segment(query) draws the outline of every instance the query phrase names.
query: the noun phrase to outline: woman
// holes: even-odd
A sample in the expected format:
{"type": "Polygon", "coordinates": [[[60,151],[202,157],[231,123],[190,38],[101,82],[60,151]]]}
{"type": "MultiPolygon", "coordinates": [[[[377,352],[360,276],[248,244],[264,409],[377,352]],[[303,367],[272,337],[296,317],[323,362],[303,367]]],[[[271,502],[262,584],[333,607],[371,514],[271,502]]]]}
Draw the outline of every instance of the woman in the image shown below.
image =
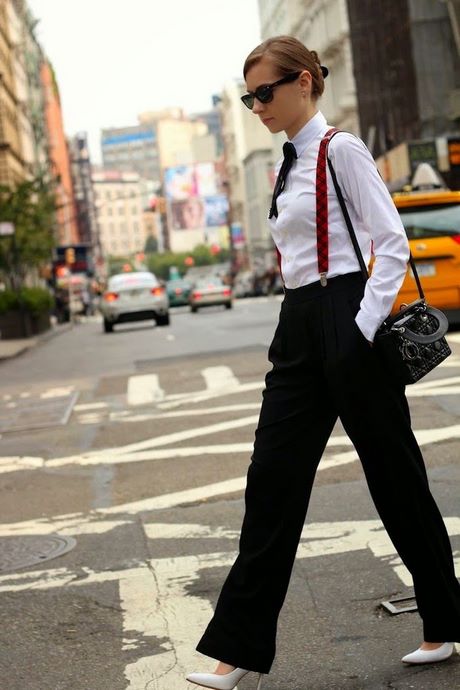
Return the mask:
{"type": "Polygon", "coordinates": [[[402,658],[405,663],[428,663],[448,659],[460,637],[460,586],[455,576],[450,542],[442,519],[429,488],[423,459],[410,425],[410,415],[404,391],[383,367],[372,344],[377,329],[389,313],[405,275],[409,253],[407,239],[397,211],[365,145],[351,134],[339,133],[330,140],[328,153],[338,178],[366,263],[370,260],[371,242],[376,259],[370,279],[365,284],[329,174],[327,170],[327,242],[318,253],[316,179],[319,144],[330,127],[317,107],[327,69],[321,67],[318,56],[292,37],[282,36],[266,40],[249,55],[243,68],[248,92],[242,100],[273,134],[284,130],[292,146],[285,146],[285,158],[270,212],[271,231],[280,256],[285,288],[279,323],[268,356],[274,367],[268,374],[245,495],[246,510],[241,533],[239,554],[224,584],[213,617],[196,649],[220,662],[213,674],[192,673],[187,679],[204,687],[231,690],[248,671],[259,672],[259,682],[269,671],[274,658],[277,619],[285,597],[318,463],[338,416],[358,452],[375,506],[402,560],[412,574],[418,607],[423,623],[424,640],[420,648],[402,658]]]}

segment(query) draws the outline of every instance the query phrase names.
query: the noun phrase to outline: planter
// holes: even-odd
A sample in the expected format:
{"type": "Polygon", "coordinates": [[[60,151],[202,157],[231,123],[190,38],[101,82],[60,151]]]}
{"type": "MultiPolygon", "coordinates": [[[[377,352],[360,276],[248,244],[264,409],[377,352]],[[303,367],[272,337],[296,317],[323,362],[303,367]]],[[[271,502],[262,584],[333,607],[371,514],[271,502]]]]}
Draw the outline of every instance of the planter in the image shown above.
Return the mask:
{"type": "Polygon", "coordinates": [[[48,311],[42,312],[36,316],[26,311],[22,313],[18,310],[11,310],[0,314],[0,337],[2,340],[13,339],[21,339],[31,337],[44,332],[50,328],[50,315],[48,311]]]}

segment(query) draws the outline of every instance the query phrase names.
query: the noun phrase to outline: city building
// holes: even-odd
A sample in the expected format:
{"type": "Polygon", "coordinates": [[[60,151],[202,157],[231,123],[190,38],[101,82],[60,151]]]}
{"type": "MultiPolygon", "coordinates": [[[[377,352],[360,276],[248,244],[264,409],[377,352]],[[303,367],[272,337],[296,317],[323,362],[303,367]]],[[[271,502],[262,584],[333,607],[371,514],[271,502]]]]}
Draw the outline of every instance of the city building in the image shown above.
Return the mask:
{"type": "Polygon", "coordinates": [[[103,256],[127,256],[144,250],[148,231],[152,232],[151,226],[144,220],[144,211],[141,200],[142,194],[141,179],[137,173],[105,170],[105,171],[93,173],[92,178],[97,215],[100,242],[103,256]]]}
{"type": "Polygon", "coordinates": [[[96,266],[101,265],[101,255],[94,196],[92,181],[92,169],[86,132],[80,132],[70,139],[69,144],[72,177],[75,199],[75,214],[77,222],[79,242],[91,247],[94,262],[96,266]]]}
{"type": "MultiPolygon", "coordinates": [[[[360,127],[356,89],[353,70],[353,64],[347,4],[347,0],[259,0],[259,9],[261,21],[261,32],[263,40],[273,36],[284,34],[295,36],[310,49],[317,52],[321,60],[329,69],[325,92],[320,101],[320,107],[327,120],[335,126],[359,135],[360,127]]],[[[284,135],[274,136],[276,158],[280,154],[284,135]]],[[[367,3],[370,12],[377,3],[367,3]]]]}
{"type": "Polygon", "coordinates": [[[33,130],[29,112],[28,91],[28,77],[27,73],[24,47],[25,39],[25,34],[28,28],[25,13],[25,2],[21,0],[11,0],[6,3],[9,25],[9,36],[12,49],[11,54],[11,66],[17,104],[17,122],[21,145],[21,152],[25,176],[30,177],[34,167],[35,151],[33,130]]]}
{"type": "Polygon", "coordinates": [[[460,169],[458,151],[460,140],[460,39],[459,28],[460,8],[459,4],[427,0],[405,0],[374,4],[371,8],[355,0],[348,0],[352,44],[361,128],[369,141],[384,178],[391,188],[398,188],[409,181],[419,163],[427,162],[439,168],[450,188],[460,189],[460,169]]]}
{"type": "Polygon", "coordinates": [[[11,25],[15,10],[11,0],[6,0],[0,3],[0,69],[1,79],[0,100],[0,184],[13,186],[23,180],[27,175],[27,169],[23,154],[20,121],[20,112],[21,106],[16,91],[15,76],[17,64],[14,55],[17,48],[14,44],[11,37],[11,25]]]}
{"type": "Polygon", "coordinates": [[[25,65],[27,77],[28,105],[29,115],[33,138],[34,159],[33,168],[34,175],[46,174],[50,167],[45,112],[45,96],[41,78],[41,65],[45,58],[41,47],[35,35],[35,29],[37,22],[24,2],[23,42],[25,65]]]}
{"type": "Polygon", "coordinates": [[[47,129],[47,135],[52,174],[56,181],[56,190],[57,210],[56,214],[57,228],[57,244],[62,245],[68,245],[77,243],[79,239],[79,230],[75,210],[75,202],[68,147],[64,131],[59,90],[53,69],[48,60],[44,60],[41,65],[41,78],[45,95],[45,118],[47,129]]]}
{"type": "Polygon", "coordinates": [[[156,122],[153,120],[137,125],[119,128],[107,128],[102,130],[101,139],[102,158],[104,167],[109,170],[118,170],[124,172],[136,172],[141,178],[151,181],[153,189],[158,192],[161,185],[161,173],[156,122]]]}
{"type": "Polygon", "coordinates": [[[273,153],[273,138],[257,117],[242,104],[241,97],[246,91],[244,80],[233,80],[224,86],[220,103],[226,174],[226,184],[230,207],[229,212],[230,221],[235,237],[233,243],[241,249],[245,248],[250,257],[260,253],[265,247],[265,253],[272,255],[273,247],[267,222],[268,204],[265,208],[265,219],[263,211],[267,198],[267,189],[272,181],[271,174],[274,162],[273,153]]]}

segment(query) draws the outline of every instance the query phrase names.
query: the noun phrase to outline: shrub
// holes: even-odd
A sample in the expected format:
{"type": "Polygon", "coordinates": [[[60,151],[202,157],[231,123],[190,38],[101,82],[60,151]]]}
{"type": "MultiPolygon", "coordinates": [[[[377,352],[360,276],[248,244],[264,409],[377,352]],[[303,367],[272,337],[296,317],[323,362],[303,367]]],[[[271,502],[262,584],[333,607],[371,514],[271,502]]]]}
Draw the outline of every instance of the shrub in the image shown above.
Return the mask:
{"type": "Polygon", "coordinates": [[[24,306],[25,310],[34,316],[38,316],[44,312],[50,311],[54,305],[54,300],[51,294],[46,289],[40,288],[22,288],[20,291],[20,298],[14,290],[5,290],[0,292],[0,313],[3,313],[20,309],[20,299],[24,306]]]}

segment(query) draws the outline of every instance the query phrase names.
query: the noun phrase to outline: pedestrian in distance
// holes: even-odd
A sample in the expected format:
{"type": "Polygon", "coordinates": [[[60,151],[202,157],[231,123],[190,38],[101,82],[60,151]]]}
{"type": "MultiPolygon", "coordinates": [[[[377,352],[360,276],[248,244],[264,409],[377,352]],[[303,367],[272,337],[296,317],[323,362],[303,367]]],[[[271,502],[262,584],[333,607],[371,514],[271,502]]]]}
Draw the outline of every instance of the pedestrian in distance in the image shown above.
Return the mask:
{"type": "Polygon", "coordinates": [[[286,594],[317,467],[338,417],[357,450],[374,504],[395,547],[412,576],[418,608],[423,624],[423,641],[419,649],[403,657],[405,664],[428,663],[446,660],[454,651],[454,641],[460,641],[460,584],[456,578],[449,536],[429,486],[423,458],[412,430],[405,389],[385,367],[372,343],[376,332],[390,312],[406,273],[409,255],[408,240],[396,209],[371,155],[360,139],[346,132],[334,133],[317,106],[328,70],[321,65],[318,55],[293,37],[281,36],[266,40],[248,55],[243,70],[248,92],[241,99],[272,133],[285,132],[284,158],[280,163],[268,222],[279,256],[285,291],[278,324],[269,351],[270,363],[245,491],[245,509],[238,554],[222,588],[214,614],[196,649],[219,662],[214,673],[191,673],[186,680],[208,688],[230,690],[249,672],[259,674],[257,689],[274,661],[277,620],[286,594]],[[344,197],[367,266],[372,250],[376,258],[369,281],[363,278],[326,161],[326,150],[344,197]]]}

